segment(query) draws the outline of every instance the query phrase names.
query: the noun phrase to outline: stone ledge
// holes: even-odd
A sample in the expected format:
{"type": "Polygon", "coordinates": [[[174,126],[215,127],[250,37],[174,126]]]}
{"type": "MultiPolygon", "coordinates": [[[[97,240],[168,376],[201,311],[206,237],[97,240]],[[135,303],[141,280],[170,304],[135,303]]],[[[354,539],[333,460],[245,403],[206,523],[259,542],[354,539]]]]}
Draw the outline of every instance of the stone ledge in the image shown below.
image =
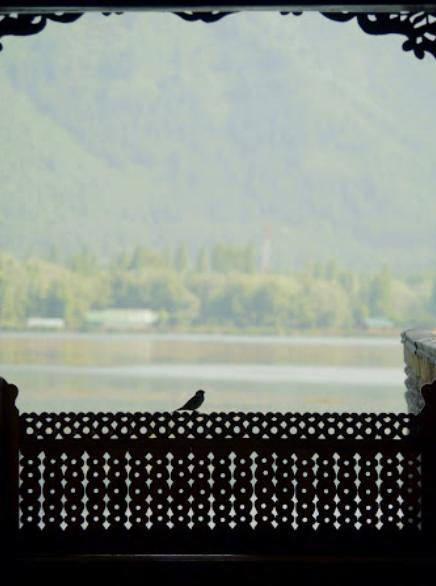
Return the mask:
{"type": "Polygon", "coordinates": [[[404,348],[404,355],[406,379],[405,384],[407,389],[406,398],[409,412],[414,413],[419,413],[424,405],[423,399],[421,393],[421,389],[423,385],[433,382],[436,378],[436,329],[432,330],[417,328],[404,331],[401,338],[404,348]]]}
{"type": "Polygon", "coordinates": [[[417,355],[431,359],[433,359],[436,363],[436,330],[429,330],[418,328],[410,329],[402,333],[402,341],[405,346],[406,347],[417,355]]]}

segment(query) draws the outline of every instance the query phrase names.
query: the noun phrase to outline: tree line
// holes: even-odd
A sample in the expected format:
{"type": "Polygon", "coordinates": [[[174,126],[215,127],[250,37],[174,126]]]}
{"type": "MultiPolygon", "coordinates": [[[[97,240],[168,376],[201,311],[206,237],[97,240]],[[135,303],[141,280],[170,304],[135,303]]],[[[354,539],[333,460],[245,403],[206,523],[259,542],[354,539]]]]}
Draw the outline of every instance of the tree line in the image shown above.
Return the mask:
{"type": "Polygon", "coordinates": [[[281,272],[269,272],[260,269],[254,247],[219,244],[202,249],[191,255],[183,244],[173,251],[157,250],[141,247],[107,262],[97,258],[92,252],[85,250],[66,260],[53,253],[49,258],[33,257],[18,259],[5,252],[0,252],[0,329],[23,329],[29,317],[63,318],[68,329],[85,329],[87,311],[109,308],[151,309],[158,313],[159,319],[155,327],[163,329],[289,333],[296,330],[352,331],[364,327],[367,318],[384,318],[398,327],[433,325],[436,318],[436,275],[429,273],[405,276],[395,275],[385,266],[368,273],[355,272],[339,267],[334,261],[308,263],[303,267],[281,272]]]}

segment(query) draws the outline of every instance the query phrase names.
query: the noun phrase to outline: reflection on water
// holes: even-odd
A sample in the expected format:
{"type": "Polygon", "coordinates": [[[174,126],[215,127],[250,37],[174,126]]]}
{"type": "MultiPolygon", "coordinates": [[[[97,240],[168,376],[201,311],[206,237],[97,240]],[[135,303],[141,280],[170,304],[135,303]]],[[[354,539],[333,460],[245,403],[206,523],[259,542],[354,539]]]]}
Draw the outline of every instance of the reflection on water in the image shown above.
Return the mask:
{"type": "Polygon", "coordinates": [[[126,335],[56,334],[44,335],[21,333],[0,335],[0,374],[20,387],[19,407],[24,410],[172,410],[180,405],[198,388],[206,389],[205,411],[253,411],[274,410],[291,411],[405,411],[402,357],[400,340],[393,338],[314,338],[172,335],[126,335]]]}

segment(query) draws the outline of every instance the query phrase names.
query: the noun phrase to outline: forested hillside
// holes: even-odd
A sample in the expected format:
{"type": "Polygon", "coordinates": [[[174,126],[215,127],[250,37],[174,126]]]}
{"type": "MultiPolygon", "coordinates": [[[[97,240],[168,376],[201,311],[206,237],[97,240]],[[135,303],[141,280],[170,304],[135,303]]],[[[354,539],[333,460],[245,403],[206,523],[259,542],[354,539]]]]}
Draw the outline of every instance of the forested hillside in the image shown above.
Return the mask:
{"type": "Polygon", "coordinates": [[[342,266],[359,270],[376,270],[385,264],[402,273],[430,269],[435,265],[436,169],[432,153],[436,153],[433,110],[436,85],[435,62],[420,62],[401,51],[399,38],[376,39],[365,36],[353,25],[337,25],[309,13],[300,18],[270,14],[237,14],[213,25],[189,24],[168,13],[116,16],[89,15],[68,26],[52,24],[35,38],[7,39],[0,61],[2,151],[0,159],[0,248],[19,257],[56,255],[64,260],[85,249],[108,261],[139,246],[172,251],[185,242],[193,258],[202,247],[224,242],[253,246],[259,256],[267,245],[271,269],[283,271],[317,261],[335,260],[342,266]]]}

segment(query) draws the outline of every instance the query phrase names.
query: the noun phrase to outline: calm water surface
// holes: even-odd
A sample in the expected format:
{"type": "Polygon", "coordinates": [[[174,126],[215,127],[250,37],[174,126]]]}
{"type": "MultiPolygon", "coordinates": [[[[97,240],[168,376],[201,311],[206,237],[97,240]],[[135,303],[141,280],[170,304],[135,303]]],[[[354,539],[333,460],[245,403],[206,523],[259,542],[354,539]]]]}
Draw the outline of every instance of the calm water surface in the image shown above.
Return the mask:
{"type": "Polygon", "coordinates": [[[56,334],[0,333],[0,374],[20,387],[19,408],[23,410],[172,410],[178,407],[198,388],[206,389],[205,411],[261,411],[265,410],[296,411],[405,411],[402,348],[399,338],[294,337],[180,335],[56,334]]]}

